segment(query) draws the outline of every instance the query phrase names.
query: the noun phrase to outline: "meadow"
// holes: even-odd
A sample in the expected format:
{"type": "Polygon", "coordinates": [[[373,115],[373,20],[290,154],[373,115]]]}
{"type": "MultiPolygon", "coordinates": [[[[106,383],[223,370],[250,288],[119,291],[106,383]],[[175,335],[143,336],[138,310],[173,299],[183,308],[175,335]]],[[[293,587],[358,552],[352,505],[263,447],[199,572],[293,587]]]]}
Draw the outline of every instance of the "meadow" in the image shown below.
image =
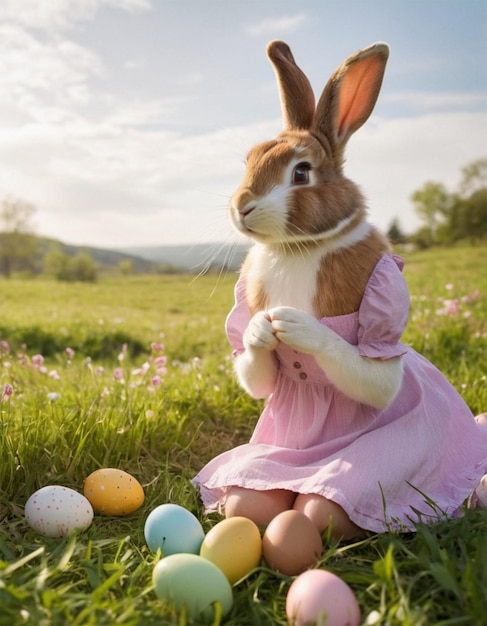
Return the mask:
{"type": "MultiPolygon", "coordinates": [[[[149,276],[100,279],[97,284],[63,283],[45,280],[0,280],[0,624],[16,626],[139,626],[185,624],[184,618],[176,615],[155,596],[150,575],[158,558],[146,547],[143,531],[146,517],[155,506],[171,501],[192,510],[207,531],[222,518],[217,515],[206,516],[189,480],[206,461],[222,451],[248,440],[262,406],[240,390],[233,374],[230,350],[224,332],[225,317],[232,305],[235,274],[222,276],[149,276]],[[60,540],[37,535],[27,524],[22,511],[28,496],[44,485],[59,484],[81,491],[85,477],[100,467],[118,467],[134,475],[144,486],[146,499],[142,508],[128,517],[96,516],[90,528],[60,540]]],[[[487,511],[465,509],[462,517],[430,526],[418,525],[417,532],[406,535],[392,532],[338,545],[325,535],[320,567],[329,569],[349,583],[359,600],[364,626],[458,626],[479,626],[487,624],[487,511]]],[[[487,411],[487,247],[406,252],[406,275],[411,295],[410,321],[403,339],[437,365],[461,393],[475,414],[487,411]]],[[[285,598],[292,579],[261,566],[234,587],[234,607],[224,623],[230,626],[286,625],[285,598]]]]}

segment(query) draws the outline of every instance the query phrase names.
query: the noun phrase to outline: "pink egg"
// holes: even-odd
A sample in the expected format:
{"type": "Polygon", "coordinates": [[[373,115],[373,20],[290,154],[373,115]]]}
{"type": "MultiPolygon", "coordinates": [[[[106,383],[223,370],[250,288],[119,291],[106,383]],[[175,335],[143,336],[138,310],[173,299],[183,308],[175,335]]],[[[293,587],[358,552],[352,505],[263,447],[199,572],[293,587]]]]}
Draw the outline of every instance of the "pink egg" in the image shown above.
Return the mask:
{"type": "Polygon", "coordinates": [[[302,626],[312,623],[317,623],[321,626],[359,626],[360,620],[360,609],[356,598],[352,590],[342,579],[328,571],[317,569],[311,569],[299,575],[290,586],[286,600],[286,613],[288,621],[291,626],[302,626]]]}
{"type": "Polygon", "coordinates": [[[477,423],[482,425],[487,426],[487,413],[481,413],[475,417],[477,423]]]}

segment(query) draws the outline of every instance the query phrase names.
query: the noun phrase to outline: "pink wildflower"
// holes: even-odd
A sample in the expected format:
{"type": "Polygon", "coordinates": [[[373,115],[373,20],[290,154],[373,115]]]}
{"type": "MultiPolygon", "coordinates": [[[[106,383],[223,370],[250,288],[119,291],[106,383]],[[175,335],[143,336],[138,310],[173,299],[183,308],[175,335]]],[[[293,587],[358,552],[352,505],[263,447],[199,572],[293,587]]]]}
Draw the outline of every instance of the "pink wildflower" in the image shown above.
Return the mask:
{"type": "Polygon", "coordinates": [[[95,370],[95,374],[98,376],[102,376],[104,372],[104,367],[102,366],[97,366],[95,370]]]}
{"type": "Polygon", "coordinates": [[[61,378],[57,370],[51,370],[49,373],[49,377],[55,380],[60,380],[61,378]]]}
{"type": "Polygon", "coordinates": [[[165,356],[160,356],[155,358],[154,362],[156,366],[165,366],[167,363],[167,357],[165,356]]]}
{"type": "Polygon", "coordinates": [[[443,308],[437,311],[437,315],[447,315],[451,316],[456,315],[460,312],[460,307],[458,301],[455,299],[449,300],[447,299],[443,301],[443,308]]]}
{"type": "Polygon", "coordinates": [[[152,385],[155,387],[161,386],[162,380],[161,376],[157,375],[155,375],[152,379],[152,385]]]}
{"type": "Polygon", "coordinates": [[[5,340],[1,340],[3,341],[0,341],[0,349],[6,353],[9,354],[10,352],[10,347],[9,343],[5,340]]]}
{"type": "Polygon", "coordinates": [[[132,375],[137,376],[143,376],[147,373],[150,368],[150,364],[148,362],[144,362],[141,367],[133,369],[132,371],[132,375]]]}
{"type": "Polygon", "coordinates": [[[32,363],[37,367],[39,367],[43,365],[44,361],[44,357],[40,354],[35,354],[37,355],[33,355],[31,359],[32,363]]]}
{"type": "Polygon", "coordinates": [[[151,345],[151,350],[155,352],[159,352],[164,350],[164,345],[160,343],[154,342],[152,342],[151,345]]]}
{"type": "Polygon", "coordinates": [[[113,373],[114,379],[120,381],[121,379],[122,381],[124,376],[123,369],[121,368],[115,368],[114,372],[113,373]]]}
{"type": "Polygon", "coordinates": [[[2,400],[6,401],[10,399],[13,394],[13,389],[12,385],[8,383],[4,385],[2,400]]]}
{"type": "Polygon", "coordinates": [[[67,355],[68,358],[71,359],[74,357],[75,353],[75,352],[72,348],[68,347],[66,347],[65,351],[67,355]]]}
{"type": "Polygon", "coordinates": [[[128,351],[128,345],[127,343],[123,343],[121,351],[118,356],[118,360],[119,362],[123,362],[128,351]]]}
{"type": "Polygon", "coordinates": [[[459,313],[460,309],[459,305],[457,300],[446,300],[445,303],[445,309],[447,314],[450,315],[455,315],[459,313]]]}
{"type": "Polygon", "coordinates": [[[462,297],[462,301],[468,303],[473,301],[479,298],[480,294],[480,290],[479,289],[475,289],[472,293],[462,297]]]}

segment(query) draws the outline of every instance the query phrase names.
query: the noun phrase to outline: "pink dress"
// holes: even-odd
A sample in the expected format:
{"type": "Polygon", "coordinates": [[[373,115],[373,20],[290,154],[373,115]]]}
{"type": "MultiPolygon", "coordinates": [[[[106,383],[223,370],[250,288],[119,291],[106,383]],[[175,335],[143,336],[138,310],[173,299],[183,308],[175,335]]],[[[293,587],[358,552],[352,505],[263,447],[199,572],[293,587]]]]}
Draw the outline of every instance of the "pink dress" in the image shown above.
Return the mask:
{"type": "MultiPolygon", "coordinates": [[[[407,321],[410,298],[401,271],[403,263],[398,256],[385,255],[377,264],[369,280],[359,310],[355,313],[320,320],[357,348],[363,356],[382,359],[400,356],[403,363],[403,384],[392,403],[384,409],[377,409],[347,398],[331,384],[312,356],[300,353],[283,344],[277,346],[278,374],[274,392],[269,398],[249,442],[221,454],[209,462],[192,481],[198,487],[207,512],[224,508],[226,494],[231,485],[260,490],[279,488],[305,494],[319,494],[338,503],[358,526],[374,532],[382,532],[388,529],[413,530],[418,519],[428,523],[445,516],[454,516],[487,470],[487,428],[478,425],[468,407],[458,393],[435,367],[412,349],[399,342],[407,321]]],[[[227,319],[227,333],[236,355],[243,351],[242,335],[251,317],[245,298],[245,282],[240,278],[235,289],[236,302],[227,319]]]]}

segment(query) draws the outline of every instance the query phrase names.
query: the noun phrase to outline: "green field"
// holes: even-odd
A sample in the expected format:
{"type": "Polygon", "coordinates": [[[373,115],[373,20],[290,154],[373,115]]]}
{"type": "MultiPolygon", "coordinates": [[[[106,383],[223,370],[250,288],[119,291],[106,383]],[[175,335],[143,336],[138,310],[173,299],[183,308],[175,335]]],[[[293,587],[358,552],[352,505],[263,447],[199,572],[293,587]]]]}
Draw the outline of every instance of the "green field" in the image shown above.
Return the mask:
{"type": "MultiPolygon", "coordinates": [[[[233,376],[230,349],[224,334],[224,320],[233,302],[234,275],[210,276],[196,278],[188,276],[150,276],[100,280],[97,284],[71,284],[41,280],[0,280],[0,420],[0,623],[4,625],[145,625],[185,624],[184,619],[171,614],[153,594],[151,575],[157,559],[146,547],[143,531],[146,517],[155,506],[168,502],[181,504],[196,514],[207,531],[221,518],[205,515],[189,479],[211,457],[248,439],[263,405],[242,393],[233,376]],[[144,486],[146,497],[143,507],[129,517],[96,516],[90,529],[61,540],[39,537],[26,523],[22,510],[29,495],[46,484],[60,484],[81,491],[85,477],[100,467],[119,467],[134,475],[144,486]]],[[[350,584],[359,599],[364,625],[485,625],[487,621],[487,512],[466,510],[463,517],[404,535],[389,533],[338,546],[325,538],[321,566],[330,569],[350,584]]],[[[487,247],[408,252],[405,273],[412,296],[410,322],[403,339],[436,364],[459,390],[475,414],[487,411],[487,247]]],[[[261,567],[234,587],[234,607],[225,621],[229,626],[286,625],[285,598],[292,579],[261,567]]]]}

